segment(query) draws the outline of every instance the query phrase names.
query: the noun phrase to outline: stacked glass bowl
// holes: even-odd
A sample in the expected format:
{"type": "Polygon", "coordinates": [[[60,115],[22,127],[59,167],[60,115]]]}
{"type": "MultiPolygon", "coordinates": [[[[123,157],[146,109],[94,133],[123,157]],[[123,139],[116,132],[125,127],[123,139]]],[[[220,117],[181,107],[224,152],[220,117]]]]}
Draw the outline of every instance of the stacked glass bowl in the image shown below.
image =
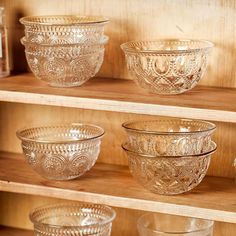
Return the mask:
{"type": "Polygon", "coordinates": [[[169,195],[179,194],[190,190],[197,186],[202,180],[206,174],[210,163],[211,155],[216,149],[216,144],[210,139],[216,127],[213,123],[199,120],[194,120],[175,118],[158,118],[154,120],[134,121],[124,123],[123,125],[128,136],[128,141],[122,145],[128,157],[128,162],[131,173],[139,183],[152,192],[160,194],[169,195]]]}
{"type": "Polygon", "coordinates": [[[21,18],[20,21],[25,27],[25,36],[20,40],[25,47],[25,52],[27,61],[30,68],[36,77],[48,83],[49,85],[57,87],[65,87],[80,86],[96,74],[99,70],[102,64],[104,56],[104,46],[108,41],[108,37],[104,35],[104,26],[108,23],[108,19],[103,17],[87,16],[64,15],[60,16],[30,16],[21,18]]]}

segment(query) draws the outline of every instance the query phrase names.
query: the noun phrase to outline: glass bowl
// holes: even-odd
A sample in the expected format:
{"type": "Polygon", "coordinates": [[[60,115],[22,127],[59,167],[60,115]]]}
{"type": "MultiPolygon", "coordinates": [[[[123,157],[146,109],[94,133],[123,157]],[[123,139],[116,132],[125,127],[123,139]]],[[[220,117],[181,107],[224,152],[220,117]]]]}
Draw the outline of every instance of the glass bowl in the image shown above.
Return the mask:
{"type": "Polygon", "coordinates": [[[68,124],[29,128],[17,131],[17,136],[22,142],[22,147],[25,157],[32,168],[39,174],[47,179],[60,180],[64,180],[73,179],[83,175],[86,172],[92,168],[96,161],[100,152],[101,139],[105,131],[100,127],[90,124],[70,123],[72,124],[68,124]]]}
{"type": "Polygon", "coordinates": [[[88,16],[66,15],[54,15],[50,16],[27,16],[20,19],[20,21],[25,27],[25,35],[26,39],[30,42],[36,43],[57,44],[63,44],[86,43],[95,43],[99,42],[102,37],[104,33],[104,26],[110,21],[106,18],[101,16],[88,16]]]}
{"type": "Polygon", "coordinates": [[[112,223],[116,215],[115,211],[111,208],[107,206],[103,205],[87,204],[81,204],[62,204],[43,206],[38,208],[34,210],[30,213],[30,218],[34,225],[34,229],[35,235],[40,236],[73,236],[83,236],[88,235],[107,236],[111,235],[112,223]]]}
{"type": "Polygon", "coordinates": [[[128,69],[131,73],[136,83],[143,88],[151,92],[159,94],[179,94],[187,91],[195,87],[204,74],[207,66],[208,57],[210,50],[213,46],[211,42],[200,40],[195,40],[165,39],[167,40],[145,41],[133,41],[122,44],[121,47],[125,54],[128,69]]]}
{"type": "Polygon", "coordinates": [[[21,41],[25,48],[26,59],[31,70],[37,78],[42,80],[46,82],[51,86],[60,87],[68,87],[79,86],[83,84],[91,78],[95,76],[101,67],[104,57],[104,52],[105,50],[104,45],[108,42],[108,37],[104,36],[101,41],[97,44],[60,44],[56,45],[42,44],[30,43],[23,37],[21,41]]]}
{"type": "Polygon", "coordinates": [[[145,188],[154,193],[166,195],[171,195],[180,194],[191,190],[197,186],[202,180],[205,176],[207,172],[208,168],[210,164],[211,155],[216,149],[216,144],[213,142],[211,142],[211,148],[205,153],[200,154],[196,155],[174,156],[155,156],[147,155],[135,152],[130,148],[128,143],[123,144],[122,146],[126,153],[128,157],[128,162],[129,168],[131,173],[138,183],[139,183],[145,188]]]}
{"type": "Polygon", "coordinates": [[[137,224],[139,235],[140,236],[196,236],[213,236],[213,231],[214,221],[187,217],[172,215],[163,214],[155,213],[148,213],[143,215],[138,219],[137,224]]]}
{"type": "Polygon", "coordinates": [[[191,155],[200,154],[210,149],[211,143],[211,136],[217,127],[212,123],[200,120],[195,120],[176,118],[161,118],[161,117],[154,120],[132,121],[126,122],[122,124],[127,134],[130,145],[134,151],[150,155],[162,156],[191,155]]]}

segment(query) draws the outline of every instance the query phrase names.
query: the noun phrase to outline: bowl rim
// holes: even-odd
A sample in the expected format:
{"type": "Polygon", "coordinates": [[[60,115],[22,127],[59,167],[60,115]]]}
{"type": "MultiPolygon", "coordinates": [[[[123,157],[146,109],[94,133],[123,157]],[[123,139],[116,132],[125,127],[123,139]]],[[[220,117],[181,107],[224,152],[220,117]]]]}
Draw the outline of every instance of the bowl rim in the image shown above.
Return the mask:
{"type": "Polygon", "coordinates": [[[212,154],[217,150],[217,146],[215,142],[213,141],[211,141],[211,149],[203,153],[196,154],[178,155],[165,156],[165,155],[160,156],[156,155],[147,154],[135,151],[129,148],[129,143],[127,142],[122,143],[121,147],[122,147],[125,152],[137,155],[140,157],[144,157],[152,159],[154,158],[158,159],[167,158],[195,158],[205,156],[212,154]]]}
{"type": "Polygon", "coordinates": [[[26,44],[34,46],[51,47],[74,47],[76,46],[85,48],[91,46],[95,47],[97,46],[101,46],[107,44],[109,40],[109,37],[105,35],[103,35],[99,41],[94,43],[95,42],[86,43],[82,42],[74,43],[62,43],[64,44],[52,43],[53,44],[43,43],[31,42],[27,40],[26,36],[22,37],[20,40],[21,44],[25,46],[26,44]]]}
{"type": "Polygon", "coordinates": [[[52,26],[81,26],[86,25],[103,24],[107,23],[110,21],[109,18],[102,16],[83,15],[75,15],[71,14],[73,15],[33,15],[21,17],[19,20],[20,23],[24,25],[33,25],[52,26]],[[90,17],[95,19],[93,21],[68,23],[58,23],[40,22],[32,21],[33,18],[43,19],[44,18],[53,18],[51,17],[56,18],[54,17],[63,18],[70,18],[72,17],[80,19],[86,18],[90,17]],[[96,19],[98,20],[95,20],[96,19]]]}
{"type": "Polygon", "coordinates": [[[213,48],[215,44],[210,41],[202,39],[198,39],[176,38],[163,38],[165,39],[149,40],[134,40],[126,42],[120,45],[121,48],[124,52],[135,53],[149,54],[150,53],[166,54],[170,55],[168,54],[190,53],[199,51],[213,48]],[[160,49],[162,50],[148,50],[138,49],[131,47],[130,48],[130,44],[135,43],[146,43],[150,44],[164,42],[198,42],[203,43],[206,45],[201,47],[189,49],[182,49],[166,50],[160,49]]]}
{"type": "Polygon", "coordinates": [[[94,227],[104,225],[110,223],[115,219],[116,215],[116,213],[114,209],[109,206],[101,204],[83,203],[60,203],[56,204],[48,204],[41,206],[38,207],[30,211],[29,217],[32,223],[35,224],[52,228],[61,228],[66,229],[81,228],[81,229],[89,227],[94,227]],[[106,209],[111,212],[111,217],[101,222],[83,226],[63,226],[45,223],[39,222],[34,219],[33,214],[41,210],[53,208],[57,208],[60,207],[79,207],[83,208],[84,207],[88,208],[97,207],[102,207],[105,209],[106,209]]]}
{"type": "Polygon", "coordinates": [[[66,144],[82,142],[86,141],[93,140],[100,138],[105,135],[105,131],[102,127],[89,123],[78,123],[74,122],[72,123],[66,123],[56,124],[41,126],[36,126],[27,128],[23,128],[16,131],[16,136],[22,141],[32,142],[36,143],[45,144],[66,144]],[[51,128],[67,126],[74,126],[72,125],[79,126],[83,126],[85,125],[93,127],[98,129],[99,130],[99,134],[93,136],[93,137],[81,139],[67,140],[62,141],[44,140],[39,140],[22,136],[22,132],[33,129],[47,128],[51,128]]]}
{"type": "Polygon", "coordinates": [[[177,231],[174,232],[170,231],[161,231],[156,229],[152,229],[147,226],[146,227],[143,223],[142,225],[142,220],[147,216],[161,214],[159,213],[152,213],[148,212],[150,213],[146,213],[140,216],[137,221],[137,226],[141,228],[145,229],[149,232],[152,231],[150,232],[160,233],[164,235],[165,234],[190,234],[204,231],[205,230],[209,229],[214,225],[214,221],[213,220],[203,219],[193,217],[189,216],[171,215],[169,216],[174,216],[193,219],[197,219],[205,221],[207,221],[208,224],[209,225],[203,228],[185,232],[177,231]]]}
{"type": "Polygon", "coordinates": [[[161,135],[189,135],[206,132],[213,131],[216,129],[216,125],[213,123],[208,121],[195,119],[190,119],[180,118],[171,117],[167,118],[158,118],[151,120],[152,119],[146,120],[132,120],[122,123],[122,127],[126,130],[133,132],[146,134],[161,135]],[[206,124],[207,124],[212,127],[205,130],[198,130],[189,132],[185,131],[181,132],[176,131],[172,132],[164,131],[155,131],[147,130],[143,129],[133,128],[127,126],[133,123],[150,122],[156,122],[161,121],[178,121],[183,122],[181,121],[200,122],[206,124]]]}

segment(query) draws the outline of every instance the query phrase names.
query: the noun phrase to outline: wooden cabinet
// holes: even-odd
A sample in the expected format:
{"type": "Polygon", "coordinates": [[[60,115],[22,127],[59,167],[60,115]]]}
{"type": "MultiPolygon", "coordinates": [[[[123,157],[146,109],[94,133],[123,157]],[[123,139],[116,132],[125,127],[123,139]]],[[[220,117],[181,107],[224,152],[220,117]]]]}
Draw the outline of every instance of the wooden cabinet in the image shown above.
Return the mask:
{"type": "MultiPolygon", "coordinates": [[[[0,0],[6,8],[11,60],[12,67],[17,75],[0,80],[0,213],[0,225],[18,228],[33,229],[27,217],[30,209],[42,204],[68,200],[101,203],[114,206],[118,214],[113,227],[113,235],[137,235],[136,220],[145,211],[150,211],[189,216],[215,220],[215,236],[234,236],[236,232],[236,185],[233,180],[234,174],[233,161],[236,155],[235,135],[236,131],[236,81],[234,64],[236,27],[233,23],[236,16],[236,11],[234,1],[203,0],[195,1],[178,0],[174,1],[102,0],[57,0],[53,1],[47,0],[0,0]],[[217,153],[213,155],[208,175],[199,186],[189,193],[176,196],[163,196],[152,194],[138,185],[130,175],[127,165],[127,159],[120,146],[125,137],[121,125],[125,120],[154,118],[158,115],[202,119],[213,121],[218,125],[214,139],[218,145],[217,153]],[[19,16],[34,14],[75,14],[105,15],[112,19],[106,30],[110,38],[103,66],[98,76],[81,87],[73,88],[54,88],[46,85],[27,72],[27,66],[24,56],[24,50],[19,41],[23,34],[23,28],[18,22],[19,16]],[[127,73],[123,56],[119,46],[123,42],[133,39],[164,38],[162,37],[204,38],[214,42],[215,46],[206,75],[196,88],[184,94],[175,96],[161,96],[149,94],[134,84],[127,73]],[[101,154],[95,167],[83,177],[72,181],[50,181],[42,178],[30,169],[21,153],[20,143],[15,136],[15,131],[19,128],[41,124],[67,122],[72,121],[90,122],[100,125],[107,131],[103,140],[101,154]]],[[[31,235],[32,232],[0,227],[0,235],[31,235]]]]}

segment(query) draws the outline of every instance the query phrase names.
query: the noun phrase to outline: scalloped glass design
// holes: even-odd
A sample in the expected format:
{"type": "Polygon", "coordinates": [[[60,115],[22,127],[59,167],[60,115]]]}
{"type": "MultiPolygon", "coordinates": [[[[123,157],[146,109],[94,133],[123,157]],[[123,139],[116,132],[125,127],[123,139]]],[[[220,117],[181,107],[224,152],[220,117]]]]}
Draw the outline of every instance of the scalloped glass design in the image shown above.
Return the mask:
{"type": "Polygon", "coordinates": [[[156,118],[155,120],[151,120],[135,121],[125,122],[122,126],[124,127],[127,134],[130,147],[135,151],[145,154],[157,156],[168,156],[193,155],[202,153],[208,151],[211,146],[211,137],[216,128],[216,126],[212,123],[200,120],[194,120],[175,118],[156,118]]]}
{"type": "Polygon", "coordinates": [[[91,78],[95,76],[100,69],[103,62],[105,49],[104,46],[108,41],[108,37],[104,36],[99,44],[78,44],[56,45],[47,45],[32,43],[27,42],[24,37],[21,41],[25,48],[26,59],[31,70],[37,78],[42,80],[48,83],[49,85],[57,87],[68,87],[79,86],[83,84],[91,78]]]}
{"type": "Polygon", "coordinates": [[[107,206],[103,205],[89,204],[59,204],[57,205],[50,205],[41,207],[36,209],[31,212],[30,217],[31,220],[34,224],[34,229],[35,235],[40,236],[80,236],[110,236],[112,227],[112,222],[116,215],[115,211],[111,208],[107,206]]]}
{"type": "Polygon", "coordinates": [[[99,42],[103,35],[105,26],[109,21],[106,17],[92,16],[87,16],[65,15],[58,16],[54,16],[29,16],[21,18],[20,21],[25,27],[25,34],[27,41],[40,44],[42,43],[47,44],[62,44],[85,43],[95,43],[99,42]]]}
{"type": "Polygon", "coordinates": [[[207,171],[210,164],[211,155],[216,149],[216,145],[213,141],[211,144],[211,149],[209,149],[207,153],[197,155],[187,156],[151,156],[135,152],[128,146],[130,145],[126,143],[122,146],[126,153],[128,157],[128,162],[129,168],[131,173],[138,183],[139,183],[145,188],[154,193],[165,195],[171,195],[180,194],[191,190],[197,186],[202,180],[205,176],[207,171]]]}
{"type": "Polygon", "coordinates": [[[210,50],[213,46],[213,44],[207,41],[195,40],[180,40],[167,40],[127,42],[121,45],[121,47],[125,54],[128,69],[132,75],[137,84],[150,92],[160,94],[178,94],[183,93],[195,87],[204,74],[207,67],[207,63],[210,50]]]}
{"type": "Polygon", "coordinates": [[[102,137],[104,133],[103,129],[97,126],[88,124],[81,124],[73,123],[75,124],[60,125],[31,128],[17,131],[17,136],[22,142],[22,148],[26,158],[31,167],[39,174],[47,179],[60,180],[67,180],[76,178],[82,175],[92,168],[96,161],[100,152],[101,137],[102,137]]]}
{"type": "Polygon", "coordinates": [[[197,236],[213,236],[213,231],[214,221],[194,218],[181,216],[171,215],[156,213],[148,213],[143,215],[138,219],[137,224],[138,231],[140,236],[197,236]]]}

